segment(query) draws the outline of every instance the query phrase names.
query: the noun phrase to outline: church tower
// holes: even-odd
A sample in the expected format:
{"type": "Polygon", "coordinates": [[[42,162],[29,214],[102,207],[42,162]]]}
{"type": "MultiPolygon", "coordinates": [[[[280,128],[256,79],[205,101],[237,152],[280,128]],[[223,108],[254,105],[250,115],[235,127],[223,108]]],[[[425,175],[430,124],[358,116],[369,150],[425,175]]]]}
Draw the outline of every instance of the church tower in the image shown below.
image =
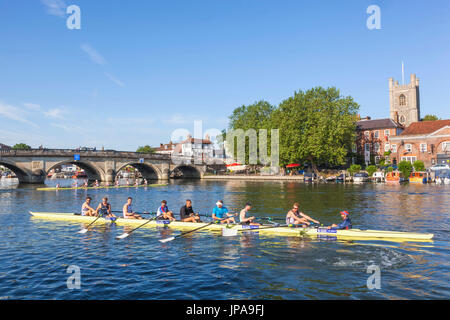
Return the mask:
{"type": "Polygon", "coordinates": [[[398,81],[394,81],[393,77],[389,79],[390,116],[390,118],[406,127],[410,125],[411,123],[420,121],[420,105],[419,84],[419,80],[414,73],[410,75],[410,84],[405,84],[399,85],[398,81]]]}

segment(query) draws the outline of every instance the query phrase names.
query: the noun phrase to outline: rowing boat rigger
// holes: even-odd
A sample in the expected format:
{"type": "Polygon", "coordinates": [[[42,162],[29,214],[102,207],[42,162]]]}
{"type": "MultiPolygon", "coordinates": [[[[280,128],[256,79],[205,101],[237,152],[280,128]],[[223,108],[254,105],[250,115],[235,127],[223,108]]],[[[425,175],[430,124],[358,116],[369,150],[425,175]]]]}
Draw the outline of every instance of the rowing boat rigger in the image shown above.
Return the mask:
{"type": "MultiPolygon", "coordinates": [[[[269,234],[281,236],[303,236],[305,235],[323,237],[321,236],[330,237],[367,240],[371,239],[401,241],[428,241],[433,238],[433,234],[427,233],[400,232],[392,231],[368,230],[353,229],[347,230],[336,230],[324,228],[315,228],[311,227],[307,228],[297,227],[276,227],[264,225],[245,225],[237,224],[225,226],[220,224],[215,224],[186,222],[162,220],[151,220],[144,227],[156,227],[160,226],[178,229],[186,229],[190,230],[205,226],[204,230],[220,231],[224,228],[230,228],[234,230],[243,231],[258,232],[262,234],[269,234]]],[[[69,213],[29,212],[34,217],[44,219],[74,221],[86,223],[92,223],[97,217],[85,216],[79,214],[69,213]]],[[[139,220],[118,218],[114,221],[117,225],[130,226],[135,226],[142,225],[145,219],[139,220]]],[[[104,223],[109,220],[103,218],[96,220],[96,223],[104,223]]]]}

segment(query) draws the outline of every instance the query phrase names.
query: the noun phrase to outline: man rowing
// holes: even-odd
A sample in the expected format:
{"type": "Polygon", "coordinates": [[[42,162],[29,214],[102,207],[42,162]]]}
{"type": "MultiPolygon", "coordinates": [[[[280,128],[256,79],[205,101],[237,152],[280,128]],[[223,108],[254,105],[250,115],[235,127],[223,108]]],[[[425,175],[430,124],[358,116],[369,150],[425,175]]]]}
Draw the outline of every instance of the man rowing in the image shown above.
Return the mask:
{"type": "Polygon", "coordinates": [[[212,216],[213,220],[217,220],[221,223],[235,223],[234,215],[229,213],[227,208],[223,206],[223,202],[224,201],[220,200],[216,203],[216,207],[213,208],[212,216]],[[230,217],[228,219],[224,219],[228,217],[230,217]]]}
{"type": "Polygon", "coordinates": [[[103,217],[112,218],[116,218],[116,216],[112,213],[111,209],[111,205],[108,202],[108,198],[106,197],[105,196],[102,200],[102,201],[98,206],[95,213],[97,214],[95,215],[99,215],[103,217]]]}
{"type": "Polygon", "coordinates": [[[180,220],[183,222],[201,222],[199,215],[195,213],[192,207],[192,201],[189,199],[187,199],[185,205],[181,207],[180,212],[180,220]]]}
{"type": "Polygon", "coordinates": [[[299,211],[299,203],[294,203],[293,208],[287,213],[286,220],[286,224],[290,224],[306,226],[310,225],[309,221],[319,224],[319,221],[313,219],[307,215],[302,212],[299,211]]]}
{"type": "Polygon", "coordinates": [[[132,209],[132,197],[128,197],[126,202],[123,207],[123,218],[128,219],[143,219],[139,214],[135,213],[132,209]]]}
{"type": "Polygon", "coordinates": [[[166,200],[162,200],[161,202],[161,206],[158,208],[157,213],[157,219],[162,220],[170,220],[171,222],[176,220],[173,215],[173,212],[168,209],[167,202],[166,200]]]}
{"type": "Polygon", "coordinates": [[[96,210],[91,207],[90,205],[92,198],[90,197],[86,197],[85,201],[82,206],[81,209],[81,215],[84,216],[95,216],[96,214],[96,210]]]}
{"type": "Polygon", "coordinates": [[[341,211],[340,214],[343,221],[341,223],[337,224],[333,224],[330,226],[326,228],[328,229],[339,230],[344,229],[349,230],[347,229],[352,229],[352,224],[351,220],[347,211],[341,211]]]}
{"type": "Polygon", "coordinates": [[[245,208],[240,211],[240,216],[239,214],[240,222],[241,224],[246,225],[261,225],[258,223],[254,222],[255,218],[254,216],[249,217],[247,218],[246,216],[248,212],[252,207],[250,203],[246,203],[245,208]]]}

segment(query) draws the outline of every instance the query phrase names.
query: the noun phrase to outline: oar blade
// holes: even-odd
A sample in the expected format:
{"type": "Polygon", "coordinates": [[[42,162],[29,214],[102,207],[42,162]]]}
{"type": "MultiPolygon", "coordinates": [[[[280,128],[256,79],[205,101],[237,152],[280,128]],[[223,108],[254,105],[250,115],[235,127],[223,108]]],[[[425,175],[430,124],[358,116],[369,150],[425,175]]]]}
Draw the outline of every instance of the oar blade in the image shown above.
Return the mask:
{"type": "Polygon", "coordinates": [[[115,237],[118,239],[123,239],[129,236],[129,233],[123,233],[122,235],[115,237]]]}
{"type": "Polygon", "coordinates": [[[78,231],[79,234],[83,234],[87,233],[88,229],[87,228],[83,228],[85,229],[80,229],[82,230],[78,231]]]}
{"type": "Polygon", "coordinates": [[[238,234],[238,230],[234,228],[229,228],[225,227],[223,228],[222,229],[222,236],[227,237],[236,236],[238,234]]]}
{"type": "Polygon", "coordinates": [[[171,237],[167,238],[158,240],[162,243],[170,242],[171,241],[175,239],[175,237],[171,237]]]}

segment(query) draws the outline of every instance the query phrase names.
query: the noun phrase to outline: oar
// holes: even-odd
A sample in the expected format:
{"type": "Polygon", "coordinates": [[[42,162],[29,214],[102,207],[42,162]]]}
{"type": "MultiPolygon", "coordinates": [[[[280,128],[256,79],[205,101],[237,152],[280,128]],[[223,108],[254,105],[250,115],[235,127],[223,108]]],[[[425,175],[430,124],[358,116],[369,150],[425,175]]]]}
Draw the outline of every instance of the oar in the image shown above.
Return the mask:
{"type": "Polygon", "coordinates": [[[87,227],[82,229],[79,231],[78,232],[78,233],[83,234],[87,232],[89,227],[93,224],[100,218],[103,216],[99,215],[95,220],[90,223],[87,227]]]}
{"type": "Polygon", "coordinates": [[[194,232],[207,227],[215,223],[231,218],[232,217],[227,217],[225,218],[211,221],[211,222],[206,224],[206,225],[200,227],[189,231],[173,237],[171,237],[164,239],[158,240],[163,243],[164,243],[175,240],[177,238],[178,238],[182,237],[186,235],[194,232]]]}
{"type": "Polygon", "coordinates": [[[122,239],[128,237],[131,233],[140,228],[144,226],[150,222],[156,219],[158,217],[154,217],[150,219],[144,223],[128,232],[126,232],[121,235],[116,237],[118,239],[122,239]]]}
{"type": "Polygon", "coordinates": [[[277,228],[289,227],[293,227],[295,225],[289,224],[284,224],[282,225],[279,224],[275,225],[266,227],[258,228],[253,228],[231,229],[223,228],[222,231],[222,236],[236,236],[239,231],[241,232],[248,231],[256,231],[268,229],[277,228]]]}

